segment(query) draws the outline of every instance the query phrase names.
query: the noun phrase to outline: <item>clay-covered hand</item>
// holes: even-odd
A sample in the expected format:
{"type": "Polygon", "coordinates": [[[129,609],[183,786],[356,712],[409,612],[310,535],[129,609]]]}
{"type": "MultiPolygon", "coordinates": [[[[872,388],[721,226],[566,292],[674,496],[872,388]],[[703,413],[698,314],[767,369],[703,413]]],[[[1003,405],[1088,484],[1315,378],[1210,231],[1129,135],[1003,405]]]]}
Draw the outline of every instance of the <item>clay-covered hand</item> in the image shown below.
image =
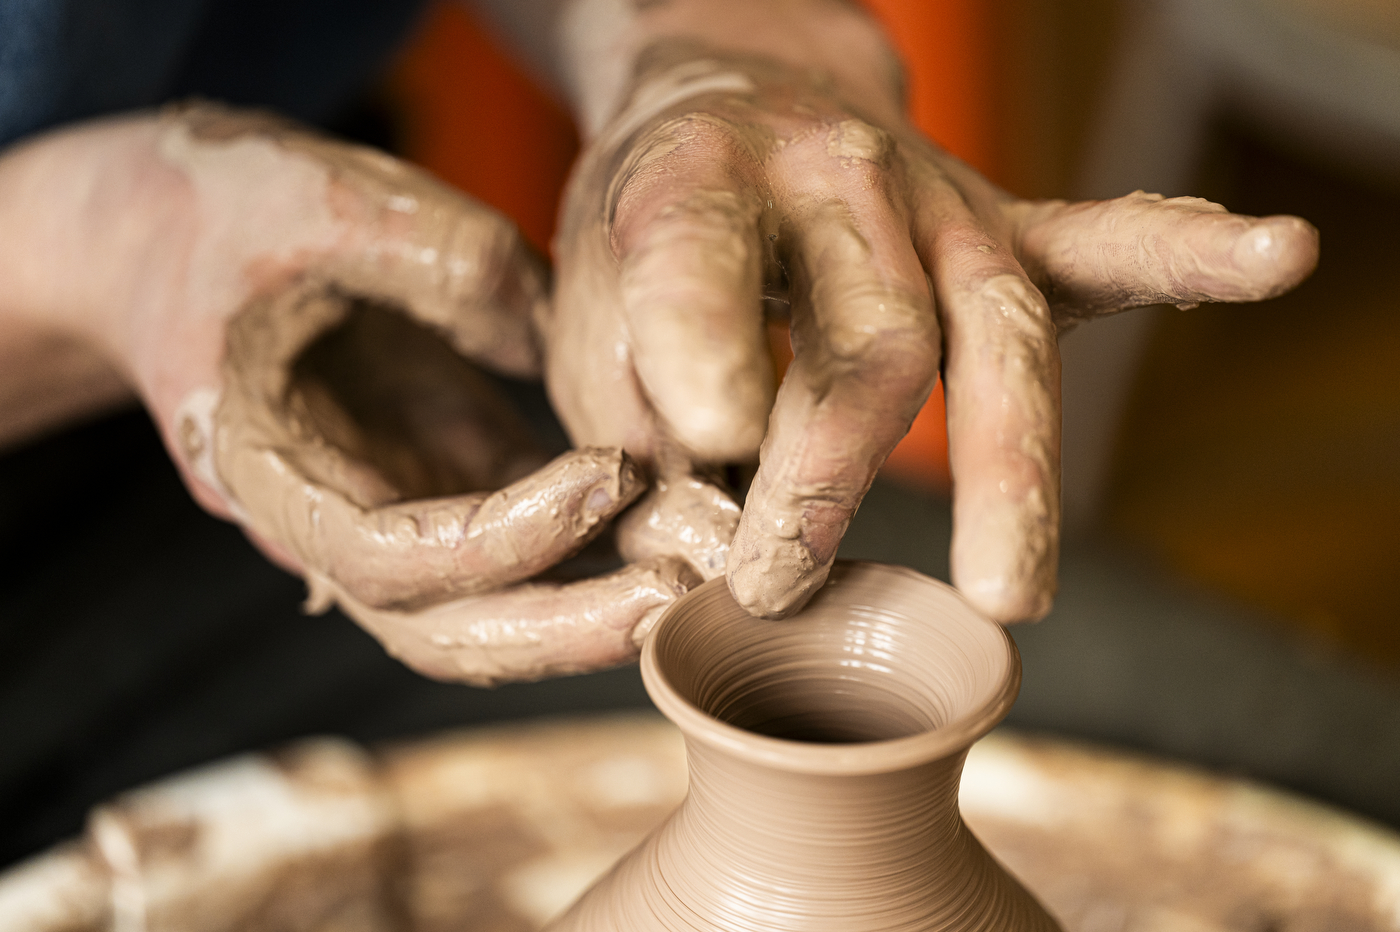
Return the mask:
{"type": "MultiPolygon", "coordinates": [[[[1263,299],[1297,285],[1317,261],[1317,233],[1297,217],[1240,217],[1204,200],[1137,194],[1098,203],[1029,202],[1011,197],[920,135],[904,119],[893,58],[852,9],[813,3],[846,24],[828,37],[813,31],[796,50],[777,33],[771,43],[787,60],[681,41],[659,41],[638,54],[636,72],[594,134],[568,190],[557,254],[557,297],[548,342],[547,377],[555,403],[577,442],[621,445],[646,462],[677,446],[692,463],[744,461],[762,453],[726,563],[732,592],[754,614],[777,618],[793,613],[825,579],[852,514],[941,375],[945,383],[954,495],[953,581],[979,609],[1004,623],[1039,618],[1048,612],[1055,589],[1059,526],[1059,365],[1056,331],[1076,321],[1136,305],[1263,299]],[[775,396],[763,318],[775,310],[790,314],[795,359],[775,396]]],[[[721,32],[731,20],[747,45],[762,47],[763,13],[734,10],[669,21],[671,31],[721,32]]]]}
{"type": "Polygon", "coordinates": [[[593,669],[633,658],[642,631],[696,578],[681,560],[662,558],[629,566],[611,575],[562,584],[526,581],[579,550],[644,490],[644,479],[618,447],[577,449],[546,463],[513,410],[477,365],[510,376],[535,376],[540,364],[533,319],[547,299],[547,270],[506,220],[417,170],[376,151],[331,141],[263,115],[197,106],[76,129],[35,144],[72,152],[103,151],[102,184],[85,193],[91,222],[74,233],[95,257],[111,250],[112,282],[99,338],[139,387],[193,493],[207,509],[241,523],[264,553],[308,579],[313,609],[337,602],[396,656],[429,676],[484,683],[593,669]]]}

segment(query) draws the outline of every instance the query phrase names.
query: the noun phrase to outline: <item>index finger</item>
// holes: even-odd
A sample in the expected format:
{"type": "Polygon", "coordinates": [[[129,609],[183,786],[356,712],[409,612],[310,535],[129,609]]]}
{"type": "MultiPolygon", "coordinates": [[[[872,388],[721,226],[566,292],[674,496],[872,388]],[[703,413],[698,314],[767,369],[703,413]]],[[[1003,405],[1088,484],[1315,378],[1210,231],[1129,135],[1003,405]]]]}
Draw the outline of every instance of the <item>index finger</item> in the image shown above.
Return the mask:
{"type": "Polygon", "coordinates": [[[939,330],[923,270],[910,242],[907,223],[890,205],[865,204],[858,224],[844,202],[831,201],[817,208],[801,222],[794,274],[794,360],[780,388],[759,464],[726,565],[731,589],[737,601],[756,616],[782,618],[798,610],[826,578],[847,525],[886,457],[906,432],[936,383],[940,353],[939,330]]]}

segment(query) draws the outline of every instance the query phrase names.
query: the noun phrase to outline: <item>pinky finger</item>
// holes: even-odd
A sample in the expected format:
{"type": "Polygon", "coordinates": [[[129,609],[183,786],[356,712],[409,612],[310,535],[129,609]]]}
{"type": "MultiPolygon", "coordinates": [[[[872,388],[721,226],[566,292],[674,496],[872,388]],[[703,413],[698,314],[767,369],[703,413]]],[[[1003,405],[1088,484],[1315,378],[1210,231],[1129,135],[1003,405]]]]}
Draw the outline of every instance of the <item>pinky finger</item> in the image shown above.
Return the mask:
{"type": "Polygon", "coordinates": [[[1165,198],[1140,191],[1114,200],[1073,204],[1050,202],[1025,207],[1019,222],[1019,257],[1036,286],[1050,296],[1056,318],[1061,324],[1137,306],[1160,303],[1190,305],[1202,302],[1258,301],[1277,296],[1295,287],[1312,272],[1318,261],[1318,231],[1308,223],[1293,216],[1253,217],[1229,213],[1222,206],[1193,197],[1165,198]]]}

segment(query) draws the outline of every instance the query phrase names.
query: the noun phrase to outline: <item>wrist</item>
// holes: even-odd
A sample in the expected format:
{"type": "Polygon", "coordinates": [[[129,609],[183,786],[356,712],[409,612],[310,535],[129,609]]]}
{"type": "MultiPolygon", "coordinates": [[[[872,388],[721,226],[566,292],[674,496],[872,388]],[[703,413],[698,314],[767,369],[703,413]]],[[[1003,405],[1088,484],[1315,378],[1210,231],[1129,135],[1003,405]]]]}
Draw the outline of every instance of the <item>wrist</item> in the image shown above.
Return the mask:
{"type": "Polygon", "coordinates": [[[723,88],[726,75],[733,84],[751,78],[746,62],[799,71],[808,80],[822,82],[856,111],[881,124],[891,125],[904,117],[903,86],[900,62],[879,26],[856,6],[835,0],[686,0],[644,5],[616,0],[569,0],[559,19],[562,81],[585,138],[592,138],[624,110],[634,106],[649,84],[670,83],[670,101],[685,92],[685,82],[676,82],[677,72],[688,74],[695,95],[723,88]]]}
{"type": "Polygon", "coordinates": [[[119,331],[133,280],[129,257],[149,226],[129,200],[113,201],[130,187],[129,154],[141,145],[140,121],[130,119],[89,124],[36,137],[0,153],[0,280],[6,284],[0,296],[0,447],[19,443],[44,432],[130,401],[132,381],[120,346],[119,331]]]}
{"type": "Polygon", "coordinates": [[[158,229],[168,229],[176,199],[168,198],[163,169],[153,157],[157,130],[154,117],[143,116],[97,121],[53,132],[27,141],[0,155],[0,278],[8,286],[0,301],[0,320],[31,333],[51,333],[87,343],[121,367],[125,361],[123,330],[140,281],[153,271],[146,267],[158,229]]]}

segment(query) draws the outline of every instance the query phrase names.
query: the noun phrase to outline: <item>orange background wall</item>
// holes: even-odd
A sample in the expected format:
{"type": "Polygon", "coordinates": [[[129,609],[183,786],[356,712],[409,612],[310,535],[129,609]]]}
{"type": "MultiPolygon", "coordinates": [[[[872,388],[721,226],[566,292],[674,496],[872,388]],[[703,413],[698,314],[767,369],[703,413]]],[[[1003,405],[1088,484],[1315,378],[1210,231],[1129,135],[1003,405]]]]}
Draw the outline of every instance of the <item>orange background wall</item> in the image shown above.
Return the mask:
{"type": "MultiPolygon", "coordinates": [[[[566,111],[531,82],[458,5],[442,3],[435,7],[393,70],[391,88],[405,115],[405,154],[448,181],[513,217],[534,245],[545,251],[552,235],[558,196],[579,143],[566,111]]],[[[917,126],[956,155],[995,178],[994,78],[990,40],[993,26],[987,3],[971,0],[866,0],[866,5],[885,26],[908,66],[911,115],[917,126]]],[[[886,475],[929,487],[946,488],[949,482],[941,384],[885,468],[886,475]]]]}

